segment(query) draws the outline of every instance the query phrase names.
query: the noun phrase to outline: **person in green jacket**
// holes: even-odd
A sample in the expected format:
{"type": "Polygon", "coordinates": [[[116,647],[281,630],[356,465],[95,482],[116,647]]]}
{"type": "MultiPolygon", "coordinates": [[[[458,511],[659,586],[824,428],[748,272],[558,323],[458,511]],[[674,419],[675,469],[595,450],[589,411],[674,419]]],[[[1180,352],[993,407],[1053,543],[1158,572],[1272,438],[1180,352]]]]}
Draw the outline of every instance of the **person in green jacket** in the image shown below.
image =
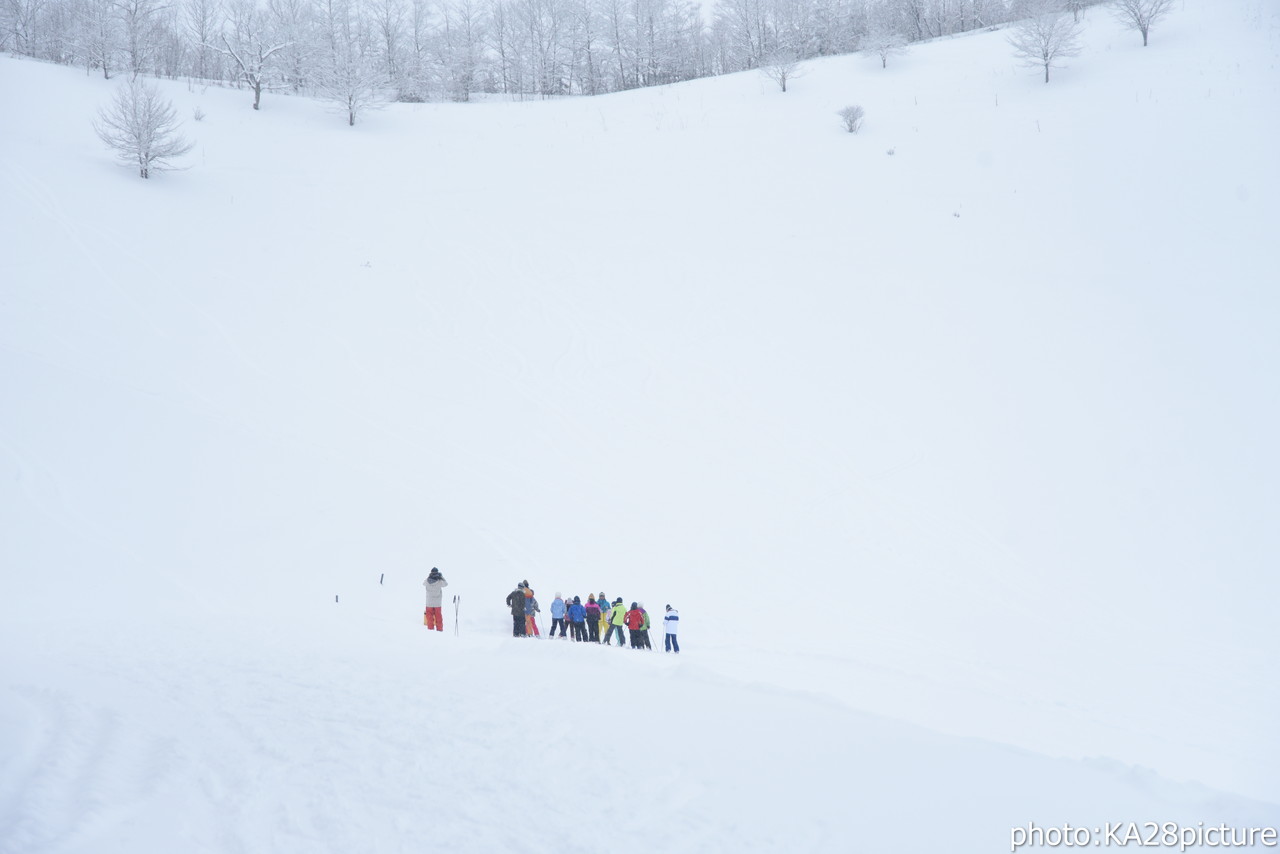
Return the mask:
{"type": "Polygon", "coordinates": [[[646,649],[652,649],[649,635],[651,627],[651,621],[647,611],[644,607],[642,601],[638,606],[643,618],[641,630],[640,646],[646,649]]]}
{"type": "Polygon", "coordinates": [[[603,643],[608,645],[616,630],[619,644],[620,648],[624,643],[624,632],[623,627],[627,610],[622,601],[621,596],[614,601],[612,608],[609,610],[609,627],[603,643]]]}

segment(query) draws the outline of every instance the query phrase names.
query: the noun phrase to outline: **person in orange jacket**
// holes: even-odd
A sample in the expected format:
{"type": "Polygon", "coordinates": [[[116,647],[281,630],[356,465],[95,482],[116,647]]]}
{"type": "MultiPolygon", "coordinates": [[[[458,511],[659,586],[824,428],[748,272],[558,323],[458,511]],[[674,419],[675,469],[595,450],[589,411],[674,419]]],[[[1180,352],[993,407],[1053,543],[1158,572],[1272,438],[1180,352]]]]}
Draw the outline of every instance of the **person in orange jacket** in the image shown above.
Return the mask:
{"type": "Polygon", "coordinates": [[[540,633],[536,621],[536,614],[540,612],[540,608],[533,592],[526,579],[523,583],[524,587],[526,623],[526,636],[540,637],[540,633]]]}

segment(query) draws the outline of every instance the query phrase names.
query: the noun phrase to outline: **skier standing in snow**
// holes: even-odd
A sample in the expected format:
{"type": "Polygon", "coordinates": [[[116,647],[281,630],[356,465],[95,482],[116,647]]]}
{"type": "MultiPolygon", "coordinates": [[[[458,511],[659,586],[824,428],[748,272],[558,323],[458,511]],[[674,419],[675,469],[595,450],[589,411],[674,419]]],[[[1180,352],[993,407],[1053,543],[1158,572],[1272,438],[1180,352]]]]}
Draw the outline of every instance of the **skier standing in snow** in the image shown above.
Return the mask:
{"type": "Polygon", "coordinates": [[[631,648],[636,649],[642,648],[642,628],[644,616],[639,607],[637,602],[633,602],[625,617],[625,621],[629,631],[631,648]]]}
{"type": "Polygon", "coordinates": [[[599,643],[601,638],[600,631],[600,625],[602,621],[602,614],[601,605],[597,603],[596,597],[589,593],[588,602],[584,607],[585,615],[585,628],[588,633],[589,642],[599,643]]]}
{"type": "Polygon", "coordinates": [[[426,608],[424,615],[427,628],[443,632],[442,604],[443,588],[448,586],[448,583],[438,568],[433,567],[423,585],[426,590],[426,608]]]}
{"type": "Polygon", "coordinates": [[[526,615],[526,597],[523,583],[519,583],[516,588],[507,597],[506,602],[511,611],[513,622],[513,637],[525,637],[527,622],[526,615]]]}
{"type": "Polygon", "coordinates": [[[548,637],[556,637],[556,630],[559,626],[560,636],[563,640],[566,636],[566,621],[565,617],[567,609],[566,603],[559,592],[557,592],[551,606],[550,612],[553,619],[553,625],[548,637]]]}
{"type": "Polygon", "coordinates": [[[526,579],[523,583],[525,601],[526,629],[527,636],[540,637],[540,632],[537,625],[536,618],[536,614],[540,612],[540,607],[535,597],[534,592],[526,579]]]}
{"type": "Polygon", "coordinates": [[[609,612],[609,627],[603,642],[608,646],[616,630],[620,648],[624,643],[624,632],[623,627],[627,610],[623,604],[621,597],[618,597],[609,612]]]}
{"type": "Polygon", "coordinates": [[[643,618],[641,628],[641,632],[640,645],[645,649],[651,650],[652,646],[650,640],[651,621],[647,611],[644,606],[643,602],[639,602],[639,609],[643,618]]]}
{"type": "Polygon", "coordinates": [[[669,604],[667,604],[665,610],[664,622],[665,636],[665,651],[679,653],[679,646],[677,638],[679,623],[679,618],[678,611],[669,604]]]}
{"type": "Polygon", "coordinates": [[[598,630],[602,638],[606,635],[610,622],[610,618],[611,608],[610,601],[602,591],[597,597],[597,602],[601,610],[601,613],[598,625],[598,630]]]}
{"type": "Polygon", "coordinates": [[[581,603],[579,596],[574,596],[572,603],[568,607],[568,617],[573,633],[573,639],[577,642],[585,642],[588,638],[585,622],[587,618],[587,613],[585,608],[581,603]]]}

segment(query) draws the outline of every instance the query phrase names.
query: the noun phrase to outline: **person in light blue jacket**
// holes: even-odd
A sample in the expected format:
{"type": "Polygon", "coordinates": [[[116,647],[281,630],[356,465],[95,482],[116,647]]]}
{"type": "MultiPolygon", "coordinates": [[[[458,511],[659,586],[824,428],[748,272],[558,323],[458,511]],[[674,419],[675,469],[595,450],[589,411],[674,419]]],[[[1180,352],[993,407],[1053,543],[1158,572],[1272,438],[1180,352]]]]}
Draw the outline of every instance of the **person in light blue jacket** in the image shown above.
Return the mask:
{"type": "Polygon", "coordinates": [[[555,637],[557,627],[559,627],[561,639],[566,639],[566,603],[558,591],[550,607],[550,612],[553,620],[553,624],[549,634],[551,638],[555,637]]]}

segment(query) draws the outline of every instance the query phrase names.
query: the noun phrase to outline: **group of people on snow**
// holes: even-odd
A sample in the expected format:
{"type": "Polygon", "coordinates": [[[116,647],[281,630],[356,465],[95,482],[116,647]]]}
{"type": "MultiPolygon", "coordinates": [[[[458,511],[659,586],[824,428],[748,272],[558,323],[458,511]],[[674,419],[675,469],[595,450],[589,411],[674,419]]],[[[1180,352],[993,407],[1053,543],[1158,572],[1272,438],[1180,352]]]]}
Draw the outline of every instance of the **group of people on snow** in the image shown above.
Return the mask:
{"type": "MultiPolygon", "coordinates": [[[[624,645],[624,626],[632,649],[653,649],[648,636],[651,626],[650,616],[641,603],[633,602],[628,609],[620,596],[610,602],[605,593],[589,594],[585,604],[578,595],[567,601],[558,591],[550,607],[552,625],[549,636],[554,638],[558,629],[561,639],[571,636],[574,641],[610,644],[616,634],[618,647],[624,645]]],[[[513,637],[541,637],[536,617],[541,610],[531,586],[525,579],[505,599],[513,620],[513,637]]],[[[678,611],[667,604],[663,621],[666,651],[679,653],[678,635],[679,619],[678,611]]]]}
{"type": "MultiPolygon", "coordinates": [[[[585,604],[578,595],[568,601],[557,591],[550,607],[552,625],[549,636],[554,638],[558,629],[561,639],[572,637],[575,642],[602,643],[609,646],[615,636],[620,647],[628,638],[633,649],[653,649],[649,637],[651,620],[642,603],[632,602],[629,609],[619,596],[611,602],[604,593],[589,595],[585,604]]],[[[512,613],[514,637],[541,637],[536,616],[542,610],[528,581],[524,580],[507,596],[506,603],[512,613]]],[[[423,584],[426,591],[426,606],[424,622],[428,629],[443,631],[442,605],[444,588],[449,584],[439,569],[434,567],[423,584]]],[[[679,612],[667,604],[663,618],[666,651],[679,654],[678,634],[679,612]]]]}

